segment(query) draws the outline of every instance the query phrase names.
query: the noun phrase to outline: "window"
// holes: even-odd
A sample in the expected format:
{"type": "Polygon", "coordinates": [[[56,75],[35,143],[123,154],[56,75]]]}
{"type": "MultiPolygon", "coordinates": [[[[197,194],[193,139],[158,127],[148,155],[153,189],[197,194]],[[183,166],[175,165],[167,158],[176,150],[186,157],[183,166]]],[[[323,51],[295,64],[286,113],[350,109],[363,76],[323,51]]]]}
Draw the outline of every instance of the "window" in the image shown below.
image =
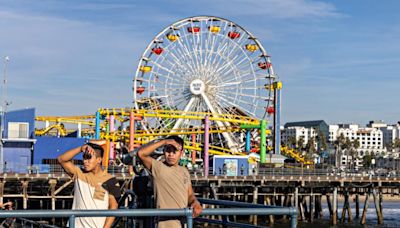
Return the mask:
{"type": "Polygon", "coordinates": [[[29,128],[29,123],[15,122],[9,122],[8,125],[8,138],[28,138],[29,128]]]}

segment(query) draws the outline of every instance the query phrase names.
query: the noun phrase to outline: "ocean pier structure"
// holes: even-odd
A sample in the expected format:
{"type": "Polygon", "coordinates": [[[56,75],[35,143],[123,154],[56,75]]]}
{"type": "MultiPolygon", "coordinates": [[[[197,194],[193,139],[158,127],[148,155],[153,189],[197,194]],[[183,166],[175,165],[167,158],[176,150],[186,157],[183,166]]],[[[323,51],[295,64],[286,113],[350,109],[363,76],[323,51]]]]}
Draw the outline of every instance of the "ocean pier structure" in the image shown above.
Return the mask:
{"type": "MultiPolygon", "coordinates": [[[[203,193],[202,198],[214,198],[257,203],[262,203],[267,205],[284,206],[292,206],[298,208],[300,221],[312,222],[315,219],[322,219],[322,205],[323,197],[325,198],[329,213],[329,217],[332,225],[345,221],[352,222],[355,217],[360,220],[361,225],[366,223],[366,214],[368,207],[368,197],[373,195],[373,201],[377,217],[377,224],[383,224],[383,195],[399,195],[400,191],[399,177],[362,176],[361,174],[335,175],[325,170],[316,170],[282,169],[266,168],[258,171],[256,176],[217,176],[205,178],[201,176],[194,176],[192,180],[196,191],[203,193]],[[356,213],[354,218],[351,212],[350,203],[350,198],[354,198],[356,213]],[[364,206],[361,219],[360,216],[360,196],[365,198],[364,206]],[[342,213],[340,219],[338,215],[339,206],[339,197],[343,199],[342,213]],[[208,186],[212,190],[205,190],[208,186]]],[[[270,223],[274,223],[276,219],[271,216],[269,218],[270,223]]]]}
{"type": "MultiPolygon", "coordinates": [[[[195,191],[200,198],[226,200],[261,204],[275,206],[294,207],[298,209],[300,221],[311,221],[322,218],[322,202],[325,198],[329,213],[331,224],[335,224],[339,222],[351,221],[355,218],[359,218],[361,224],[365,224],[367,219],[366,215],[370,195],[378,218],[377,223],[382,224],[384,220],[383,210],[384,206],[383,196],[400,195],[400,187],[399,176],[388,177],[353,175],[334,175],[325,169],[304,169],[262,168],[255,175],[239,176],[220,176],[210,175],[206,177],[200,172],[192,171],[192,183],[195,191]],[[351,213],[350,198],[354,198],[356,210],[355,216],[351,213]],[[340,219],[338,212],[340,207],[338,198],[343,198],[343,205],[340,219]],[[365,199],[363,210],[360,214],[361,202],[361,197],[365,199]]],[[[71,208],[73,183],[72,179],[60,169],[51,168],[52,173],[32,173],[28,174],[6,173],[0,175],[0,203],[10,200],[15,202],[16,209],[49,209],[54,210],[71,208]]],[[[114,174],[120,183],[121,189],[126,191],[132,188],[132,182],[134,178],[125,171],[115,167],[109,167],[109,172],[114,174]]],[[[285,217],[269,215],[267,221],[271,224],[285,217]]],[[[255,224],[263,222],[253,216],[249,218],[251,223],[255,224]]],[[[134,188],[145,188],[145,186],[135,186],[134,188]]]]}

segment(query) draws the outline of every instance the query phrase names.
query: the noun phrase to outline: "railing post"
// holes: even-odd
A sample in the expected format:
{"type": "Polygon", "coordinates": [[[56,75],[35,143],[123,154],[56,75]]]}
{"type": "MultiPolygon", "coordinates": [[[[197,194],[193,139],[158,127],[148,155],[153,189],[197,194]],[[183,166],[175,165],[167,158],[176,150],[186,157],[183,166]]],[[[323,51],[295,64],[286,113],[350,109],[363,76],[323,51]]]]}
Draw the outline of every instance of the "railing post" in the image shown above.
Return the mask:
{"type": "Polygon", "coordinates": [[[204,121],[204,142],[203,147],[204,145],[203,159],[204,177],[208,177],[209,171],[209,129],[210,125],[209,121],[209,117],[210,116],[206,115],[204,121]]]}
{"type": "Polygon", "coordinates": [[[190,208],[185,208],[185,212],[187,219],[187,228],[192,228],[193,226],[193,220],[192,209],[190,208]]]}
{"type": "Polygon", "coordinates": [[[296,228],[297,226],[297,215],[293,214],[292,214],[290,218],[290,222],[291,228],[296,228]]]}
{"type": "Polygon", "coordinates": [[[71,215],[69,219],[69,226],[70,228],[74,228],[75,226],[75,215],[71,215]]]}

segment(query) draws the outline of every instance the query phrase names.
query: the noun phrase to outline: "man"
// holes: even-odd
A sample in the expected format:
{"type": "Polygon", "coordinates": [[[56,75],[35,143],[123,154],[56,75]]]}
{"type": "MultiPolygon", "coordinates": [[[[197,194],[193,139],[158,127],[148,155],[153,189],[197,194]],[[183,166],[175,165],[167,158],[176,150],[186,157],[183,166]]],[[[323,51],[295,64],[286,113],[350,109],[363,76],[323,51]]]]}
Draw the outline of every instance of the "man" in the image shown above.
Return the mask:
{"type": "MultiPolygon", "coordinates": [[[[93,143],[87,143],[82,146],[72,149],[59,156],[58,161],[65,170],[74,180],[74,195],[72,209],[79,210],[98,210],[117,209],[118,205],[117,200],[120,196],[120,192],[117,180],[101,168],[102,159],[104,151],[100,145],[93,143]],[[83,171],[78,167],[73,164],[72,159],[80,153],[83,153],[83,171]]],[[[113,217],[77,217],[75,220],[75,227],[94,228],[107,228],[111,226],[115,218],[113,217]]]]}
{"type": "MultiPolygon", "coordinates": [[[[183,139],[177,136],[170,136],[162,140],[154,141],[139,148],[138,155],[146,168],[151,171],[153,177],[157,208],[162,209],[176,209],[185,208],[189,206],[193,208],[193,217],[196,217],[201,214],[202,208],[195,196],[192,188],[189,171],[178,164],[183,151],[183,139]],[[163,162],[154,159],[150,156],[154,151],[160,147],[164,147],[163,149],[165,161],[163,162]]],[[[179,228],[183,226],[183,220],[179,218],[170,218],[160,217],[158,220],[158,224],[157,228],[179,228]]]]}

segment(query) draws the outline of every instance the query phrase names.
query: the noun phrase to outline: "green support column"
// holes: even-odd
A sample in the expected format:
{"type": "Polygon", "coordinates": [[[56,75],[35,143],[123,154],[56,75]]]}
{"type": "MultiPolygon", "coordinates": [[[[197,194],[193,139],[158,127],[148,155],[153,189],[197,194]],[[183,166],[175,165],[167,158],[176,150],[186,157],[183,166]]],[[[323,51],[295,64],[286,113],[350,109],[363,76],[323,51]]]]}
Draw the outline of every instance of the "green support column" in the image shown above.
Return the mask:
{"type": "Polygon", "coordinates": [[[247,125],[245,124],[241,125],[241,128],[244,129],[260,129],[260,151],[260,162],[262,163],[266,163],[266,139],[267,121],[265,120],[261,120],[261,123],[258,125],[247,125]]]}
{"type": "Polygon", "coordinates": [[[266,120],[262,120],[261,122],[260,131],[261,131],[260,135],[261,139],[260,152],[260,160],[262,164],[266,163],[266,138],[267,122],[266,120]]]}

